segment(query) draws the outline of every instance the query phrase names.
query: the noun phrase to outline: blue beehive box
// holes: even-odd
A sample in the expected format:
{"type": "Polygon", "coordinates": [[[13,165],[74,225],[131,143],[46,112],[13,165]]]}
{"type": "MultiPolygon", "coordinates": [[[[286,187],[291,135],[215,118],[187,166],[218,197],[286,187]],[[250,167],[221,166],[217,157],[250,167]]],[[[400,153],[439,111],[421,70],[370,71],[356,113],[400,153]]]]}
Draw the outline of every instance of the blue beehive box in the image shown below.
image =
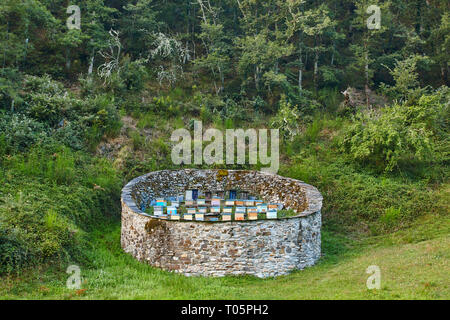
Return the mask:
{"type": "Polygon", "coordinates": [[[236,213],[246,213],[246,207],[236,207],[235,212],[236,213]]]}
{"type": "Polygon", "coordinates": [[[211,213],[220,213],[221,208],[219,207],[221,206],[213,206],[215,207],[211,207],[211,213]]]}
{"type": "Polygon", "coordinates": [[[177,215],[177,208],[173,206],[169,206],[171,207],[167,207],[167,214],[170,215],[177,215]]]}
{"type": "Polygon", "coordinates": [[[205,205],[206,204],[206,200],[204,199],[197,199],[197,205],[205,205]]]}
{"type": "Polygon", "coordinates": [[[157,200],[156,198],[156,205],[159,206],[167,206],[167,204],[166,200],[162,198],[158,198],[157,200]]]}
{"type": "Polygon", "coordinates": [[[259,213],[266,213],[268,210],[268,208],[266,204],[260,203],[262,204],[258,204],[257,207],[258,214],[259,213]]]}
{"type": "Polygon", "coordinates": [[[266,218],[269,219],[277,219],[277,210],[272,210],[274,209],[270,210],[269,210],[266,215],[266,218]]]}
{"type": "Polygon", "coordinates": [[[171,206],[177,207],[178,208],[180,204],[179,201],[171,201],[171,206]]]}

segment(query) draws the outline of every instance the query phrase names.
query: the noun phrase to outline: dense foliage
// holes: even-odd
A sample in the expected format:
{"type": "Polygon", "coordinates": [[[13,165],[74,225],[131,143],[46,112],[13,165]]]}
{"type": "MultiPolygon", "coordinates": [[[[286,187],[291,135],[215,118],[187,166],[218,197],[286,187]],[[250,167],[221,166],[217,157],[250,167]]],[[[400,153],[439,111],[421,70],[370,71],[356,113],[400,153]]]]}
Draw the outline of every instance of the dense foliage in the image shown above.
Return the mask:
{"type": "Polygon", "coordinates": [[[282,173],[318,186],[324,195],[324,226],[337,233],[376,234],[406,227],[422,214],[446,214],[445,192],[448,188],[449,122],[450,93],[449,88],[450,13],[448,1],[358,0],[199,0],[192,1],[119,0],[1,0],[0,12],[0,273],[16,272],[33,262],[37,264],[53,259],[66,262],[87,259],[90,244],[86,235],[110,217],[117,220],[120,188],[127,179],[151,170],[171,167],[169,137],[173,128],[192,127],[194,118],[221,129],[250,126],[279,128],[282,139],[282,173]],[[381,29],[367,29],[367,7],[374,4],[381,8],[381,29]],[[79,5],[81,12],[81,29],[67,29],[68,5],[79,5]],[[355,105],[347,104],[342,93],[348,86],[360,92],[362,99],[355,105]],[[371,93],[377,93],[385,103],[371,103],[371,93]],[[118,150],[112,157],[108,152],[116,146],[118,150]]]}

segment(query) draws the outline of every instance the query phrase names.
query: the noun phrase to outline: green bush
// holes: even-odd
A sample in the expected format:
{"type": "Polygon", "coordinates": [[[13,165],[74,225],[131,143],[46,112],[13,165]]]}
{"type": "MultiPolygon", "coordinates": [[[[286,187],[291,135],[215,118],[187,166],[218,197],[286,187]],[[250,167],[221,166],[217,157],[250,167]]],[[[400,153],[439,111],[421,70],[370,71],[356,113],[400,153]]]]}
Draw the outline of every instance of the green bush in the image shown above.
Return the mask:
{"type": "Polygon", "coordinates": [[[411,165],[418,162],[430,162],[434,160],[435,136],[438,130],[436,126],[437,117],[445,106],[441,104],[436,96],[423,96],[416,105],[396,104],[379,111],[363,112],[358,114],[351,125],[346,129],[341,144],[342,150],[349,154],[356,161],[370,165],[379,170],[391,171],[401,166],[411,165]]]}
{"type": "Polygon", "coordinates": [[[38,145],[31,147],[27,153],[19,153],[4,159],[2,167],[6,174],[0,176],[0,273],[13,272],[34,263],[38,264],[49,259],[77,260],[85,258],[83,251],[85,240],[85,232],[100,224],[112,213],[118,212],[118,199],[122,182],[116,171],[108,160],[95,158],[83,152],[74,152],[69,148],[59,145],[47,144],[43,146],[38,145]]]}
{"type": "Polygon", "coordinates": [[[20,114],[4,114],[0,113],[0,133],[1,131],[4,139],[3,145],[4,153],[9,149],[10,152],[23,151],[39,141],[41,141],[47,137],[48,133],[48,129],[44,124],[20,114]]]}
{"type": "Polygon", "coordinates": [[[280,130],[281,136],[288,140],[292,140],[299,132],[299,117],[298,113],[297,106],[293,106],[288,102],[287,102],[285,97],[282,97],[280,103],[280,107],[277,114],[273,118],[271,122],[272,127],[280,130]]]}

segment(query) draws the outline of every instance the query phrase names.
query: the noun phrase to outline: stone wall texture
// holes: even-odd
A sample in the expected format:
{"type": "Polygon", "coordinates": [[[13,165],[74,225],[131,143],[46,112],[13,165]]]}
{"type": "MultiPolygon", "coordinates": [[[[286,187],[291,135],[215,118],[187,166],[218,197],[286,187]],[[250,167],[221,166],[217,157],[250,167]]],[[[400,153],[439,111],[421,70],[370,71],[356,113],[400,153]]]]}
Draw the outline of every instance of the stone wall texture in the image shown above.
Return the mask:
{"type": "Polygon", "coordinates": [[[263,278],[287,274],[291,271],[313,265],[321,256],[321,218],[322,196],[316,188],[297,180],[263,172],[238,170],[201,170],[187,169],[174,171],[166,170],[153,172],[130,181],[122,191],[122,220],[121,243],[123,249],[140,261],[144,261],[153,266],[187,275],[219,276],[248,274],[263,278]],[[139,209],[143,205],[147,206],[151,199],[178,195],[191,188],[216,191],[235,189],[244,190],[258,195],[266,202],[278,202],[298,213],[296,216],[273,220],[218,222],[180,221],[162,220],[144,213],[139,209]]]}

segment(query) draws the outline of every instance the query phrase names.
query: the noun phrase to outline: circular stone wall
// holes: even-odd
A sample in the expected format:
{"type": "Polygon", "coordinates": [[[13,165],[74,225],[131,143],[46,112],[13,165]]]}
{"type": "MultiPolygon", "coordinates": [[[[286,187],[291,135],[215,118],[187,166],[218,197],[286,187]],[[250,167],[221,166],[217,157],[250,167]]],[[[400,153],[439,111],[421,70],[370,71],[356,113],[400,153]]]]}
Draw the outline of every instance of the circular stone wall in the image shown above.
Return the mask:
{"type": "Polygon", "coordinates": [[[121,245],[125,252],[129,253],[137,259],[153,266],[187,275],[217,276],[250,274],[259,277],[268,277],[286,274],[293,270],[313,265],[319,259],[321,252],[321,218],[322,196],[316,188],[301,181],[272,174],[256,171],[230,170],[199,170],[187,169],[174,171],[168,170],[152,172],[129,182],[122,190],[122,218],[121,245]],[[256,195],[266,202],[282,203],[285,208],[294,210],[299,215],[273,220],[215,222],[163,220],[145,213],[139,209],[143,205],[148,206],[151,200],[156,198],[174,196],[193,188],[208,190],[229,190],[236,189],[245,190],[256,195]]]}

